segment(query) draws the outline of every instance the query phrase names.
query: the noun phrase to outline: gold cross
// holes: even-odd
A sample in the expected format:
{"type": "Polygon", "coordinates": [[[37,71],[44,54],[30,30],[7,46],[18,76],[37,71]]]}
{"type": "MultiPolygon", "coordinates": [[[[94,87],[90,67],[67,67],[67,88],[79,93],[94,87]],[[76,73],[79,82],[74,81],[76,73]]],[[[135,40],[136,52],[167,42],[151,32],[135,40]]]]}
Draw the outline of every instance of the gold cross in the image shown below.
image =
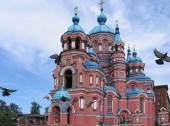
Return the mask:
{"type": "Polygon", "coordinates": [[[103,8],[103,4],[104,4],[103,0],[100,0],[102,1],[98,4],[101,6],[101,11],[103,8]]]}

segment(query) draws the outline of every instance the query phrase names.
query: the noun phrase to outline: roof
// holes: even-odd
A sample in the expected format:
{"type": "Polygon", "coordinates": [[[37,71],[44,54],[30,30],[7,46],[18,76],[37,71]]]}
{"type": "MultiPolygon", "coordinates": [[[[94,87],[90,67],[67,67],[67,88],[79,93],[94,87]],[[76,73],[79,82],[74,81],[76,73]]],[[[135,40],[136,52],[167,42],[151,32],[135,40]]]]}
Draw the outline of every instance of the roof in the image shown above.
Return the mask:
{"type": "Polygon", "coordinates": [[[139,89],[134,86],[131,87],[131,88],[126,91],[127,96],[136,96],[141,93],[145,93],[145,92],[143,89],[139,89]]]}
{"type": "Polygon", "coordinates": [[[94,69],[92,68],[97,69],[102,69],[101,66],[94,61],[88,61],[84,63],[84,67],[87,69],[94,69]]]}
{"type": "MultiPolygon", "coordinates": [[[[141,62],[142,64],[142,61],[140,57],[137,57],[137,53],[134,48],[134,51],[132,53],[132,58],[130,52],[128,52],[129,58],[128,56],[127,62],[128,64],[137,62],[141,62]]],[[[128,49],[128,51],[129,51],[129,50],[128,49]]]]}
{"type": "Polygon", "coordinates": [[[118,92],[116,88],[113,86],[104,86],[104,90],[105,92],[109,91],[113,91],[117,93],[118,92]]]}
{"type": "Polygon", "coordinates": [[[161,88],[165,87],[167,91],[168,89],[168,85],[156,85],[158,86],[154,86],[154,88],[161,88]]]}
{"type": "Polygon", "coordinates": [[[66,91],[63,85],[62,85],[61,89],[55,93],[54,98],[53,96],[53,100],[62,100],[62,98],[64,98],[68,100],[71,100],[71,97],[68,91],[66,91]]]}
{"type": "Polygon", "coordinates": [[[76,13],[75,16],[72,17],[73,25],[68,28],[67,32],[74,32],[72,33],[76,32],[80,32],[85,33],[85,32],[80,25],[78,25],[80,19],[79,18],[76,13]]]}
{"type": "Polygon", "coordinates": [[[95,34],[98,33],[104,33],[102,32],[106,33],[110,33],[114,34],[115,32],[113,28],[105,24],[105,23],[107,20],[107,18],[103,12],[102,10],[101,13],[97,18],[97,22],[98,20],[99,25],[94,27],[89,33],[89,35],[95,34]]]}
{"type": "Polygon", "coordinates": [[[150,77],[143,75],[139,75],[141,76],[135,76],[127,77],[127,81],[132,80],[145,81],[150,81],[152,79],[150,77]]]}

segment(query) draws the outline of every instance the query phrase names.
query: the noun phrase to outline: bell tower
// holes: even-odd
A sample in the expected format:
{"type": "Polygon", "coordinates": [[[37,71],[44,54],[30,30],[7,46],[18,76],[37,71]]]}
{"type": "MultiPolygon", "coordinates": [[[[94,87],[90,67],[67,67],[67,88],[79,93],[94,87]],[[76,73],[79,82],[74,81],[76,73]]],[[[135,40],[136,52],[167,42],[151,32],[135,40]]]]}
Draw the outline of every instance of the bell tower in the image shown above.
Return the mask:
{"type": "Polygon", "coordinates": [[[124,94],[126,90],[126,64],[125,60],[124,45],[125,45],[123,41],[121,39],[119,29],[118,23],[116,23],[115,32],[114,40],[112,46],[113,53],[111,57],[112,69],[113,67],[112,75],[114,86],[119,90],[120,94],[124,94]]]}

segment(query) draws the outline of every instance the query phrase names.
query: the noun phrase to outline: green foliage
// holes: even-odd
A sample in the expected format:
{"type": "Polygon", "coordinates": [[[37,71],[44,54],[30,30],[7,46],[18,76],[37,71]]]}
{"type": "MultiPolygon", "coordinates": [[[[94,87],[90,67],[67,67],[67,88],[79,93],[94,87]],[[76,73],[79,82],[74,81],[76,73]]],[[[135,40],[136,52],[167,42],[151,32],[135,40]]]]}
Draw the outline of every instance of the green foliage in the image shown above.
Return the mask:
{"type": "Polygon", "coordinates": [[[3,126],[14,126],[14,124],[16,121],[17,118],[21,113],[22,115],[21,108],[19,108],[19,106],[13,103],[11,103],[8,107],[6,104],[3,100],[0,100],[0,126],[2,125],[3,126]]]}
{"type": "Polygon", "coordinates": [[[34,101],[35,102],[30,103],[32,104],[31,110],[31,114],[40,114],[40,108],[42,108],[38,103],[34,101]]]}

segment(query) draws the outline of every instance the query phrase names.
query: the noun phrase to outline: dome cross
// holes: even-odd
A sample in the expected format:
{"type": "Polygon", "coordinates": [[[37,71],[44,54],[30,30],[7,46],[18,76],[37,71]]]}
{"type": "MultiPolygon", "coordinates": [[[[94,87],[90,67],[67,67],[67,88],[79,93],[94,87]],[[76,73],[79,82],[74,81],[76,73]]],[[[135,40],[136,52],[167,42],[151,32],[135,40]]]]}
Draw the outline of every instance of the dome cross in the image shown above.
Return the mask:
{"type": "Polygon", "coordinates": [[[75,15],[77,15],[78,7],[79,6],[75,6],[74,11],[75,11],[75,15]]]}
{"type": "Polygon", "coordinates": [[[103,11],[103,7],[104,1],[102,0],[101,1],[99,4],[101,6],[100,10],[103,11]]]}

